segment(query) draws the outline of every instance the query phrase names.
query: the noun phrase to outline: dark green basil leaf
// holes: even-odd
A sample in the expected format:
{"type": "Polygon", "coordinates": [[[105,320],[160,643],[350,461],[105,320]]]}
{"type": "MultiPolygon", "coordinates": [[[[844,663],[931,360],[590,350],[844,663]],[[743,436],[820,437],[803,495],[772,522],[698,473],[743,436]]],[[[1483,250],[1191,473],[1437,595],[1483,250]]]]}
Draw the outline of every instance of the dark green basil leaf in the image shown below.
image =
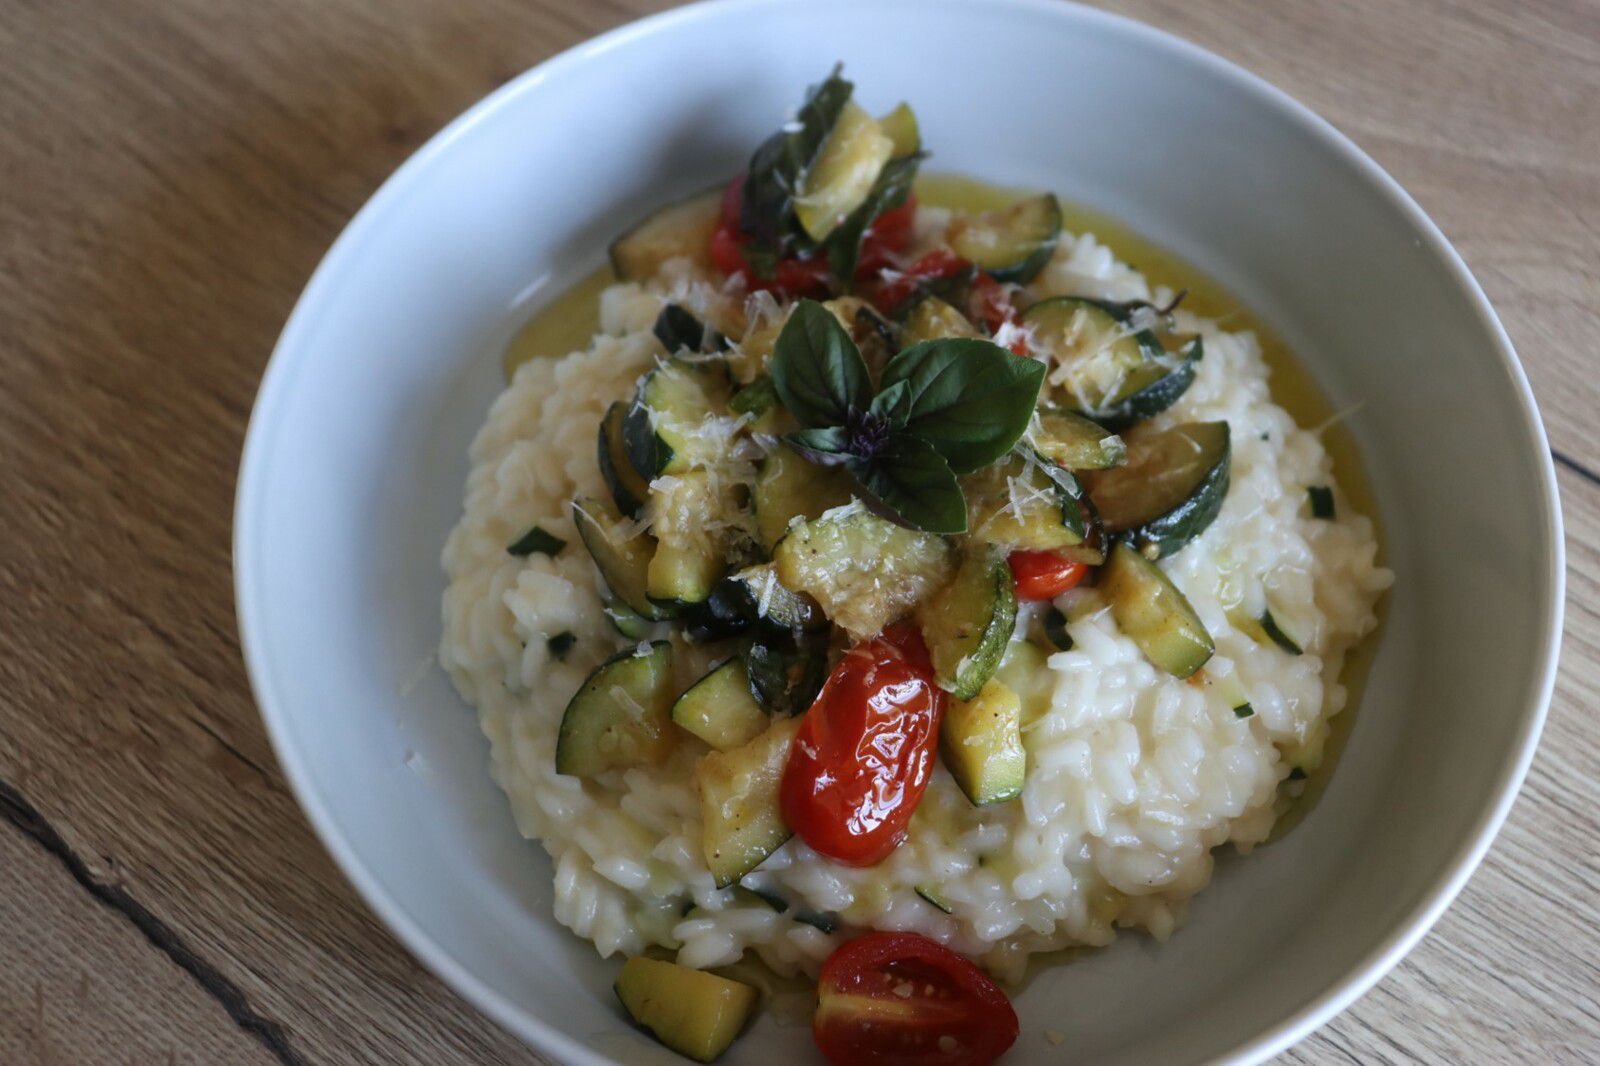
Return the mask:
{"type": "Polygon", "coordinates": [[[536,525],[506,548],[509,553],[518,556],[526,556],[536,553],[540,553],[554,557],[564,548],[566,541],[536,525]]]}
{"type": "Polygon", "coordinates": [[[1032,416],[1046,371],[1041,361],[1017,356],[985,339],[945,338],[915,344],[891,358],[882,375],[882,389],[903,381],[909,389],[902,429],[932,444],[956,473],[967,473],[994,462],[1007,453],[1024,432],[1032,416]]]}
{"type": "Polygon", "coordinates": [[[793,193],[799,186],[801,175],[821,147],[854,89],[852,83],[840,77],[841,66],[837,66],[824,81],[810,88],[796,119],[764,141],[751,158],[742,195],[740,225],[748,240],[743,253],[759,277],[771,277],[778,260],[800,242],[799,227],[793,225],[793,193]]]}
{"type": "Polygon", "coordinates": [[[910,385],[907,381],[902,380],[891,383],[877,392],[868,408],[869,413],[887,420],[891,427],[898,429],[903,428],[909,415],[911,395],[910,385]]]}
{"type": "Polygon", "coordinates": [[[867,230],[880,215],[903,204],[910,192],[917,169],[925,154],[920,153],[889,161],[885,164],[866,200],[834,229],[825,243],[830,270],[840,291],[849,292],[852,288],[861,244],[867,230]]]}
{"type": "Polygon", "coordinates": [[[855,343],[834,315],[819,303],[811,300],[799,300],[776,340],[769,371],[781,402],[805,427],[842,426],[852,410],[866,409],[872,394],[871,376],[855,343]]]}
{"type": "Polygon", "coordinates": [[[867,495],[869,505],[907,526],[930,533],[953,534],[965,532],[968,525],[966,503],[955,475],[945,460],[931,444],[916,437],[901,434],[891,438],[884,450],[870,459],[850,458],[845,464],[867,495]]]}
{"type": "Polygon", "coordinates": [[[693,313],[676,303],[667,303],[662,309],[653,326],[653,333],[662,343],[670,355],[685,347],[695,353],[720,351],[727,347],[726,339],[717,331],[699,320],[693,313]]]}
{"type": "Polygon", "coordinates": [[[783,441],[808,461],[820,465],[836,465],[843,462],[849,455],[851,443],[848,430],[843,427],[832,426],[807,429],[785,435],[783,441]]]}

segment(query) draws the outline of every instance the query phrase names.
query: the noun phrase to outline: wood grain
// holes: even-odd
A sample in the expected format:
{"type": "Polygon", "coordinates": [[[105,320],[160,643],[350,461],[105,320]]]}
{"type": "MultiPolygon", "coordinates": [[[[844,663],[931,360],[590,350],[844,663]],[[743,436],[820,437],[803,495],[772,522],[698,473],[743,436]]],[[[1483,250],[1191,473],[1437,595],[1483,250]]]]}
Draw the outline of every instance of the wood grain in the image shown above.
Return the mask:
{"type": "MultiPolygon", "coordinates": [[[[255,0],[0,0],[0,543],[0,923],[0,1062],[534,1063],[539,1060],[426,974],[372,919],[323,854],[288,795],[247,692],[232,616],[228,527],[236,462],[252,395],[277,331],[310,271],[343,222],[409,152],[462,108],[531,63],[657,6],[645,0],[255,0]]],[[[1108,6],[1185,35],[1271,79],[1340,125],[1408,187],[1462,251],[1504,317],[1537,390],[1563,470],[1572,590],[1562,677],[1533,776],[1485,865],[1433,934],[1374,992],[1286,1056],[1291,1062],[1579,1062],[1600,1059],[1600,734],[1588,707],[1600,673],[1600,437],[1589,431],[1600,393],[1591,365],[1600,324],[1600,8],[1590,0],[1263,5],[1240,0],[1135,0],[1108,6]]]]}

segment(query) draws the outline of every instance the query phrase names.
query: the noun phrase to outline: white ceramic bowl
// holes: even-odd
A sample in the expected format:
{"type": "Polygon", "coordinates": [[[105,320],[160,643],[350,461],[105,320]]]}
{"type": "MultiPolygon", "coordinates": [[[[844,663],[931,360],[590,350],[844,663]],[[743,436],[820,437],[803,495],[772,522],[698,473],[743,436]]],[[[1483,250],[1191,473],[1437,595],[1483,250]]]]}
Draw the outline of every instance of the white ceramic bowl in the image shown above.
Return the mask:
{"type": "MultiPolygon", "coordinates": [[[[1224,858],[1186,926],[1164,947],[1132,935],[1092,959],[1048,970],[1016,998],[1024,1031],[1008,1062],[1058,1061],[1045,1027],[1067,1034],[1072,1061],[1152,1064],[1261,1058],[1301,1037],[1368,988],[1420,937],[1464,883],[1508,809],[1531,757],[1553,679],[1562,605],[1562,544],[1553,468],[1528,386],[1504,332],[1459,258],[1406,194],[1348,140],[1281,93],[1218,58],[1149,28],[1077,6],[1031,0],[821,0],[792,5],[734,0],[682,9],[625,27],[541,65],[478,104],[399,169],[338,239],[296,307],[265,377],[249,432],[238,495],[235,553],[240,630],[256,694],[286,773],[323,841],[368,902],[424,962],[485,1011],[553,1057],[575,1063],[680,1061],[628,1028],[609,990],[615,967],[551,919],[551,867],[539,846],[522,841],[486,769],[486,741],[430,657],[439,637],[440,547],[459,512],[469,441],[501,384],[497,347],[533,304],[596,266],[611,235],[655,204],[726,177],[836,58],[875,108],[913,99],[939,168],[1053,190],[1118,217],[1208,271],[1284,333],[1338,408],[1363,403],[1352,421],[1381,504],[1396,581],[1383,644],[1352,741],[1325,798],[1295,834],[1244,859],[1224,858]]],[[[817,1059],[804,1033],[763,1020],[726,1058],[731,1064],[817,1059]]]]}

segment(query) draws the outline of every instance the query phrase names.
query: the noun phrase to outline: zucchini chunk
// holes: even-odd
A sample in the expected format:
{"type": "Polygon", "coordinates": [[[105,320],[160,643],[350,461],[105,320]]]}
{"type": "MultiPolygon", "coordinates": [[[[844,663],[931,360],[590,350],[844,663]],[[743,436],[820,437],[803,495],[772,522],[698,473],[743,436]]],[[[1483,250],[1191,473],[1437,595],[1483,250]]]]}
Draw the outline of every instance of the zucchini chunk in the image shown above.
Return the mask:
{"type": "Polygon", "coordinates": [[[1109,603],[1116,622],[1153,664],[1179,679],[1190,677],[1214,654],[1214,642],[1188,600],[1155,564],[1126,543],[1120,542],[1112,549],[1097,586],[1109,603]]]}
{"type": "Polygon", "coordinates": [[[833,508],[849,503],[853,496],[849,475],[841,468],[820,466],[806,461],[785,445],[779,445],[764,460],[752,490],[752,500],[758,536],[764,548],[771,553],[796,518],[811,520],[833,508]]]}
{"type": "Polygon", "coordinates": [[[553,557],[559,554],[566,544],[565,540],[550,533],[538,525],[534,525],[528,531],[507,547],[507,552],[512,555],[522,557],[537,553],[553,557]]]}
{"type": "Polygon", "coordinates": [[[804,231],[815,241],[824,241],[839,224],[868,198],[883,166],[894,155],[895,143],[857,103],[850,101],[845,103],[816,157],[802,176],[794,206],[796,217],[804,231]]]}
{"type": "Polygon", "coordinates": [[[1052,604],[1047,604],[1045,609],[1035,616],[1034,632],[1030,634],[1038,645],[1050,652],[1071,650],[1074,646],[1074,641],[1067,628],[1069,623],[1065,614],[1052,604]]]}
{"type": "Polygon", "coordinates": [[[683,693],[672,706],[671,715],[673,721],[717,750],[723,751],[743,745],[764,731],[769,725],[768,716],[752,695],[744,661],[736,656],[715,667],[683,693]]]}
{"type": "Polygon", "coordinates": [[[1305,640],[1292,635],[1281,620],[1277,617],[1269,606],[1263,613],[1260,622],[1261,631],[1277,646],[1291,656],[1303,655],[1305,640]]]}
{"type": "Polygon", "coordinates": [[[724,580],[730,598],[742,614],[761,621],[777,629],[814,631],[826,629],[830,623],[820,605],[811,596],[791,591],[778,580],[775,564],[767,563],[748,567],[724,580]]]}
{"type": "Polygon", "coordinates": [[[780,403],[770,375],[762,373],[732,396],[729,409],[736,414],[747,414],[757,419],[780,403]]]}
{"type": "Polygon", "coordinates": [[[632,464],[624,444],[623,427],[628,408],[621,401],[611,403],[599,426],[597,445],[597,455],[599,468],[619,511],[630,517],[635,516],[648,498],[649,482],[632,464]]]}
{"type": "Polygon", "coordinates": [[[878,120],[880,128],[893,144],[892,159],[904,158],[918,153],[921,149],[921,143],[919,123],[913,110],[908,103],[901,102],[891,111],[878,120]]]}
{"type": "Polygon", "coordinates": [[[953,905],[944,898],[934,886],[919,885],[914,888],[915,893],[931,906],[947,915],[953,913],[953,905]]]}
{"type": "Polygon", "coordinates": [[[658,640],[642,648],[629,648],[609,659],[592,673],[567,705],[559,730],[555,756],[556,772],[590,779],[609,769],[657,763],[668,756],[674,741],[670,728],[673,677],[671,644],[658,640]]]}
{"type": "Polygon", "coordinates": [[[607,595],[602,598],[603,612],[618,634],[632,640],[643,640],[649,636],[653,627],[653,623],[635,611],[620,599],[612,595],[607,595]]]}
{"type": "Polygon", "coordinates": [[[615,273],[623,280],[639,281],[653,277],[668,259],[687,256],[701,266],[710,267],[709,246],[711,235],[720,219],[722,190],[718,188],[699,193],[663,207],[615,240],[610,247],[610,260],[615,273]]]}
{"type": "Polygon", "coordinates": [[[639,387],[637,398],[625,417],[622,432],[627,455],[635,470],[648,480],[663,474],[678,474],[715,457],[727,447],[727,434],[707,430],[707,419],[726,414],[733,389],[726,364],[719,360],[693,363],[677,359],[668,359],[646,374],[639,387]]]}
{"type": "Polygon", "coordinates": [[[915,303],[906,318],[902,329],[900,346],[904,348],[920,342],[950,337],[978,338],[984,336],[959,310],[938,296],[928,295],[915,303]]]}
{"type": "Polygon", "coordinates": [[[974,216],[958,216],[951,221],[949,242],[953,250],[1000,281],[1026,283],[1034,278],[1051,257],[1062,227],[1061,211],[1056,196],[1047,194],[1023,200],[1004,208],[974,216]]]}
{"type": "Polygon", "coordinates": [[[653,527],[658,545],[647,566],[646,593],[654,601],[674,606],[700,603],[707,600],[726,567],[725,553],[726,529],[723,518],[726,508],[710,473],[702,469],[660,478],[652,490],[655,502],[653,527]]]}
{"type": "Polygon", "coordinates": [[[953,569],[952,549],[943,537],[903,528],[858,506],[837,509],[794,526],[776,545],[773,555],[780,581],[792,590],[812,595],[831,619],[856,639],[872,636],[946,582],[953,569]]]}
{"type": "Polygon", "coordinates": [[[757,638],[747,650],[745,659],[751,694],[768,713],[778,715],[797,715],[805,713],[815,700],[828,676],[827,638],[824,633],[812,639],[774,638],[757,638]]]}
{"type": "Polygon", "coordinates": [[[1175,402],[1192,382],[1202,349],[1197,337],[1184,352],[1166,353],[1154,331],[1137,326],[1126,306],[1065,295],[1040,301],[1024,311],[1023,321],[1031,330],[1033,348],[1044,352],[1067,371],[1059,386],[1069,407],[1114,430],[1155,415],[1175,402]]]}
{"type": "Polygon", "coordinates": [[[751,986],[709,973],[641,955],[626,960],[613,988],[631,1018],[665,1046],[696,1061],[710,1063],[723,1053],[738,1035],[760,999],[758,991],[751,986]]]}
{"type": "Polygon", "coordinates": [[[1333,493],[1331,486],[1310,486],[1307,490],[1310,511],[1313,518],[1325,520],[1332,520],[1336,518],[1336,511],[1333,493]]]}
{"type": "Polygon", "coordinates": [[[1119,436],[1095,422],[1072,411],[1051,405],[1041,408],[1024,437],[1040,455],[1070,470],[1099,470],[1118,466],[1126,460],[1126,445],[1119,436]]]}
{"type": "Polygon", "coordinates": [[[704,855],[718,888],[729,887],[761,863],[793,834],[780,815],[779,791],[792,742],[800,726],[800,718],[782,718],[746,744],[728,751],[707,753],[696,766],[695,775],[701,798],[704,855]]]}
{"type": "Polygon", "coordinates": [[[1183,424],[1138,437],[1129,443],[1126,464],[1086,477],[1089,493],[1107,532],[1125,533],[1136,548],[1151,558],[1169,558],[1206,529],[1217,517],[1229,488],[1231,459],[1229,427],[1225,421],[1183,424]]]}
{"type": "Polygon", "coordinates": [[[974,699],[952,701],[943,718],[941,726],[941,757],[962,790],[976,807],[1007,801],[1021,794],[1025,780],[1026,756],[1022,741],[1020,697],[1003,682],[990,678],[974,699]]]}
{"type": "Polygon", "coordinates": [[[686,349],[693,353],[706,353],[722,351],[727,347],[726,338],[714,328],[703,322],[689,310],[676,303],[668,303],[662,307],[652,328],[653,334],[662,344],[668,354],[675,354],[678,350],[686,349]]]}
{"type": "Polygon", "coordinates": [[[1051,711],[1056,674],[1048,666],[1049,653],[1030,641],[1013,641],[1008,647],[993,678],[1004,684],[1018,696],[1021,704],[1022,724],[1027,725],[1051,711]]]}
{"type": "Polygon", "coordinates": [[[917,606],[916,617],[929,651],[937,684],[960,700],[974,700],[1000,663],[1014,628],[1017,610],[1014,580],[1003,552],[985,545],[976,545],[967,552],[951,581],[917,606]]]}
{"type": "Polygon", "coordinates": [[[1103,560],[1096,518],[1075,476],[1023,446],[1001,461],[965,477],[962,486],[968,501],[970,535],[981,541],[1010,549],[1035,550],[1072,550],[1067,553],[1094,566],[1103,560]]]}
{"type": "Polygon", "coordinates": [[[653,537],[628,529],[631,524],[610,504],[597,498],[579,498],[573,502],[573,517],[578,533],[612,595],[643,620],[658,621],[671,617],[674,612],[672,606],[653,602],[647,594],[647,574],[657,546],[653,537]]]}

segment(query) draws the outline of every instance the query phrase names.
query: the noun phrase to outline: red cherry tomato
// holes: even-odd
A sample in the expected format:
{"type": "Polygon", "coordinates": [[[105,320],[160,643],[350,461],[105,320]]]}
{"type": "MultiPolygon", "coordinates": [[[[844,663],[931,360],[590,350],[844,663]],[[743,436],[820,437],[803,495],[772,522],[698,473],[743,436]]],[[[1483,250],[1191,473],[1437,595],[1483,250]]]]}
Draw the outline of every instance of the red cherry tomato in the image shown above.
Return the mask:
{"type": "Polygon", "coordinates": [[[847,865],[870,866],[886,858],[905,837],[907,825],[925,789],[934,764],[934,751],[946,694],[936,686],[926,647],[914,626],[895,626],[846,652],[805,717],[790,751],[780,790],[780,804],[785,821],[813,850],[847,865]]]}
{"type": "Polygon", "coordinates": [[[983,324],[992,335],[1006,322],[1015,321],[1017,314],[1007,289],[989,275],[980,271],[973,280],[968,302],[973,318],[983,324]]]}
{"type": "Polygon", "coordinates": [[[875,277],[885,267],[890,265],[895,254],[903,251],[910,242],[915,220],[916,200],[914,196],[909,196],[903,204],[879,215],[868,229],[863,238],[856,271],[857,281],[867,281],[875,277]]]}
{"type": "Polygon", "coordinates": [[[1052,599],[1077,586],[1087,574],[1089,567],[1084,563],[1070,559],[1057,552],[1048,550],[1020,550],[1009,553],[1008,562],[1015,580],[1017,597],[1022,600],[1036,601],[1052,599]]]}
{"type": "Polygon", "coordinates": [[[1011,1046],[1019,1034],[1018,1018],[1004,993],[973,963],[934,941],[918,934],[875,932],[848,942],[830,956],[819,975],[818,1006],[813,1019],[813,1039],[833,1066],[980,1066],[993,1062],[1011,1046]]]}
{"type": "Polygon", "coordinates": [[[896,276],[880,285],[873,296],[873,304],[885,314],[891,313],[913,295],[923,283],[954,278],[971,269],[972,263],[947,248],[937,248],[925,254],[896,276]]]}

